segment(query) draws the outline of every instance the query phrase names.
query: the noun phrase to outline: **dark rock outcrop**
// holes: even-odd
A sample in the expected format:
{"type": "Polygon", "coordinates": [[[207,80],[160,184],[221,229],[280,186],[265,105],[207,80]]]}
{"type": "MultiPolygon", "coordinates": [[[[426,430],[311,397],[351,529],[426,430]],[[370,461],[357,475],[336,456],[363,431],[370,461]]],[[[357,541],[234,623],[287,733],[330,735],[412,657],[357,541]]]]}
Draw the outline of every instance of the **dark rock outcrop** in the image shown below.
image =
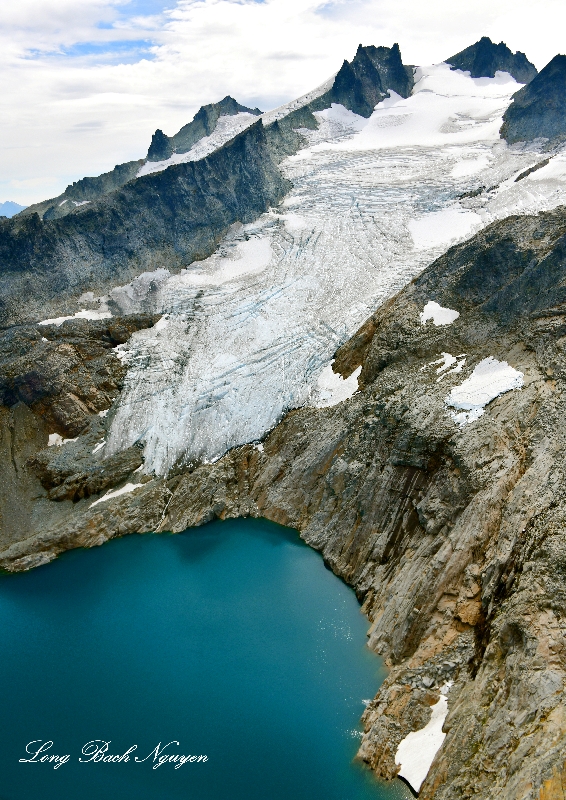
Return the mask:
{"type": "Polygon", "coordinates": [[[508,72],[519,83],[529,83],[537,74],[537,69],[527,58],[525,54],[519,51],[513,53],[503,41],[496,45],[489,37],[482,37],[479,41],[446,60],[454,69],[469,71],[472,78],[488,77],[494,79],[496,71],[508,72]]]}
{"type": "Polygon", "coordinates": [[[352,62],[345,61],[337,74],[331,89],[311,105],[312,111],[327,107],[332,103],[341,104],[355,113],[367,118],[371,115],[376,104],[386,97],[388,90],[393,90],[402,97],[409,97],[414,84],[412,69],[403,65],[399,46],[396,42],[391,48],[360,45],[352,62]]]}
{"type": "Polygon", "coordinates": [[[45,221],[35,214],[0,221],[0,327],[45,318],[51,310],[60,315],[67,297],[69,314],[78,309],[69,301],[85,291],[103,292],[116,284],[125,283],[142,272],[160,266],[175,270],[209,255],[233,222],[248,222],[281,200],[291,186],[282,176],[272,155],[262,123],[258,121],[205,159],[173,166],[164,171],[144,176],[58,220],[45,221]]]}
{"type": "Polygon", "coordinates": [[[500,134],[509,143],[524,141],[529,142],[542,137],[556,143],[564,140],[566,136],[566,56],[559,54],[552,59],[529,84],[518,91],[513,97],[512,102],[505,112],[500,134]]]}
{"type": "Polygon", "coordinates": [[[118,165],[111,171],[95,177],[86,177],[70,184],[60,196],[37,203],[29,206],[19,213],[20,218],[36,214],[46,221],[61,218],[75,210],[79,205],[93,202],[102,196],[110,193],[118,189],[134,178],[144,162],[143,159],[128,162],[118,165]]]}
{"type": "Polygon", "coordinates": [[[231,116],[244,112],[258,116],[262,113],[258,108],[252,109],[242,105],[229,95],[217,103],[209,104],[201,107],[191,122],[181,128],[178,133],[171,137],[167,137],[159,128],[154,135],[147,156],[148,161],[157,161],[167,159],[173,152],[184,153],[189,151],[193,145],[201,139],[212,134],[220,116],[231,116]]]}
{"type": "Polygon", "coordinates": [[[66,321],[61,326],[22,326],[9,329],[0,335],[0,404],[9,407],[21,402],[42,418],[51,430],[65,437],[76,437],[88,426],[91,415],[108,409],[121,390],[126,369],[111,352],[114,347],[127,341],[135,331],[150,327],[158,320],[160,316],[132,315],[127,317],[96,321],[79,319],[66,321]]]}

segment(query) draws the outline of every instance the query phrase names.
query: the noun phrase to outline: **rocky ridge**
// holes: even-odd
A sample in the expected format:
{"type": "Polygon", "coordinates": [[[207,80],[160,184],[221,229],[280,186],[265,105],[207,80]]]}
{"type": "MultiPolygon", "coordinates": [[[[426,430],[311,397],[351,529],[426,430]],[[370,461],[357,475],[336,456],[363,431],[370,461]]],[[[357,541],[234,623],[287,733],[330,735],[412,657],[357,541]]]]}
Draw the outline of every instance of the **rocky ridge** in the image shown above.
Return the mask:
{"type": "Polygon", "coordinates": [[[564,103],[564,97],[566,90],[566,56],[559,54],[552,59],[530,83],[518,91],[513,97],[513,101],[504,114],[501,135],[508,143],[529,142],[538,139],[548,139],[551,146],[563,141],[566,136],[566,109],[564,103]]]}
{"type": "MultiPolygon", "coordinates": [[[[132,491],[92,507],[84,492],[41,500],[62,510],[56,524],[43,525],[28,539],[10,542],[3,534],[2,567],[14,571],[45,563],[69,547],[90,546],[129,532],[150,530],[179,531],[221,517],[260,516],[297,528],[334,571],[354,587],[371,622],[369,646],[385,658],[392,671],[364,715],[365,732],[359,755],[384,779],[396,775],[395,752],[402,738],[426,724],[443,684],[453,681],[448,697],[447,736],[422,787],[420,797],[544,800],[561,779],[566,750],[564,707],[566,581],[562,558],[565,509],[562,468],[566,445],[563,428],[565,379],[563,349],[566,338],[566,209],[503,220],[446,253],[398,295],[376,311],[355,336],[337,352],[334,369],[346,377],[361,365],[358,394],[338,405],[324,409],[304,408],[291,412],[260,444],[236,448],[217,462],[163,478],[146,477],[132,491]],[[494,400],[479,419],[460,428],[444,403],[450,388],[489,355],[523,372],[525,385],[494,400]],[[419,314],[430,300],[460,312],[451,325],[422,324],[419,314]],[[466,363],[456,376],[441,370],[442,352],[465,357],[466,363]]],[[[65,447],[44,449],[46,429],[26,435],[33,412],[22,403],[12,407],[12,431],[27,444],[18,446],[19,466],[35,486],[76,486],[62,467],[65,447]]],[[[91,470],[82,484],[97,479],[91,470]]]]}
{"type": "Polygon", "coordinates": [[[45,222],[36,213],[0,221],[0,327],[41,319],[50,313],[75,308],[71,301],[86,291],[102,294],[116,284],[127,282],[141,273],[163,265],[177,270],[211,254],[219,240],[233,223],[250,221],[282,198],[289,187],[272,158],[263,126],[259,121],[205,159],[172,166],[167,170],[141,177],[60,219],[45,222]]]}
{"type": "Polygon", "coordinates": [[[525,54],[519,51],[513,53],[503,41],[498,44],[493,43],[489,37],[482,37],[479,41],[460,52],[446,59],[453,68],[470,72],[472,78],[490,77],[494,79],[496,71],[507,72],[519,83],[528,84],[537,74],[537,69],[527,58],[525,54]]]}
{"type": "Polygon", "coordinates": [[[179,153],[188,152],[194,144],[204,137],[212,134],[220,116],[233,116],[243,112],[258,116],[262,113],[258,108],[252,109],[240,104],[230,96],[227,96],[217,103],[209,104],[201,107],[191,122],[181,128],[179,132],[171,137],[166,136],[160,129],[156,130],[149,148],[147,156],[147,161],[158,161],[169,158],[174,152],[179,153]]]}

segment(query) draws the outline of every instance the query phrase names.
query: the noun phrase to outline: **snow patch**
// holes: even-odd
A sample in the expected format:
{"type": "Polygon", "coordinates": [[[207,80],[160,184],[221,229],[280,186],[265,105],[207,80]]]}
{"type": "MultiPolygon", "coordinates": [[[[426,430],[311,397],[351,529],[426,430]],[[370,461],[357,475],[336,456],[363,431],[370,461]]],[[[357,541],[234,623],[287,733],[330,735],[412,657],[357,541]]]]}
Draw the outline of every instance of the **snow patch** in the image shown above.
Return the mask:
{"type": "MultiPolygon", "coordinates": [[[[404,778],[417,793],[425,779],[436,755],[441,747],[446,736],[442,728],[448,712],[447,695],[441,694],[437,703],[432,706],[431,719],[424,728],[410,733],[400,742],[396,752],[395,763],[402,765],[398,775],[404,778]]],[[[444,687],[448,692],[449,686],[444,687]]]]}
{"type": "Polygon", "coordinates": [[[439,304],[434,301],[429,301],[424,307],[423,311],[419,315],[422,324],[424,325],[428,320],[432,320],[435,326],[451,325],[460,315],[458,311],[440,306],[439,304]]]}
{"type": "Polygon", "coordinates": [[[68,439],[64,439],[60,434],[54,433],[49,435],[48,442],[48,447],[55,446],[60,446],[67,443],[77,441],[77,437],[68,439]]]}
{"type": "Polygon", "coordinates": [[[310,404],[312,407],[321,408],[334,406],[353,396],[358,390],[358,378],[361,372],[361,365],[345,380],[340,374],[335,373],[332,368],[334,361],[327,365],[319,376],[310,404]]]}
{"type": "Polygon", "coordinates": [[[101,311],[87,310],[83,309],[73,315],[65,316],[43,320],[38,323],[40,325],[54,325],[59,326],[64,322],[68,320],[75,319],[100,320],[112,317],[112,313],[107,310],[101,311]]]}
{"type": "Polygon", "coordinates": [[[524,384],[524,373],[514,369],[505,361],[501,362],[490,356],[482,360],[474,369],[471,375],[460,385],[452,389],[445,401],[446,405],[457,410],[456,412],[451,412],[452,419],[461,426],[473,422],[483,415],[485,406],[499,396],[514,389],[520,389],[524,384]]]}
{"type": "Polygon", "coordinates": [[[409,222],[409,228],[415,248],[419,250],[426,250],[442,245],[446,246],[465,238],[482,225],[482,218],[473,211],[465,210],[458,203],[457,205],[426,214],[409,222]]]}
{"type": "Polygon", "coordinates": [[[98,416],[104,418],[108,413],[109,409],[105,409],[107,410],[100,411],[98,414],[98,416]]]}
{"type": "Polygon", "coordinates": [[[527,176],[525,180],[534,181],[536,182],[548,180],[557,180],[562,182],[566,180],[566,152],[563,152],[551,158],[548,164],[527,176]]]}
{"type": "Polygon", "coordinates": [[[119,489],[107,493],[102,497],[92,503],[89,507],[90,508],[94,507],[99,503],[107,501],[111,499],[119,496],[126,493],[129,493],[144,485],[140,483],[136,484],[128,483],[126,485],[119,489]]]}
{"type": "Polygon", "coordinates": [[[167,315],[163,315],[154,326],[154,330],[158,331],[166,328],[169,322],[167,315]]]}
{"type": "Polygon", "coordinates": [[[196,263],[187,269],[181,271],[180,275],[175,277],[172,282],[184,287],[191,286],[215,286],[234,281],[244,277],[261,273],[269,264],[273,256],[273,252],[268,238],[253,236],[246,240],[241,241],[226,254],[216,254],[202,261],[196,263]]]}
{"type": "Polygon", "coordinates": [[[451,172],[451,177],[458,178],[472,176],[484,170],[489,165],[490,161],[489,154],[485,153],[475,158],[466,158],[458,162],[453,168],[451,172]]]}

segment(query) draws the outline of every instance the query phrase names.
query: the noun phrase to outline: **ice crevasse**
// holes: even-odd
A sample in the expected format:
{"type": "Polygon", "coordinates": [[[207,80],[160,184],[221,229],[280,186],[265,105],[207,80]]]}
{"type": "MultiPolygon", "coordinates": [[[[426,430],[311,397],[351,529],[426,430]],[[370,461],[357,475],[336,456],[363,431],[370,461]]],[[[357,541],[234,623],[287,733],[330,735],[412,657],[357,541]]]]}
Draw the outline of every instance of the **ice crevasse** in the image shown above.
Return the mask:
{"type": "MultiPolygon", "coordinates": [[[[136,332],[119,353],[129,369],[104,452],[108,455],[143,441],[147,469],[163,475],[175,464],[213,461],[233,446],[261,439],[289,409],[313,403],[320,389],[345,403],[357,386],[323,388],[335,351],[386,298],[390,297],[449,247],[494,220],[522,210],[528,214],[566,202],[566,171],[559,165],[515,183],[514,177],[540,159],[536,151],[509,147],[498,138],[502,115],[519,86],[507,73],[476,80],[443,64],[417,70],[414,92],[407,100],[390,93],[367,120],[338,105],[317,113],[318,130],[301,130],[309,144],[282,163],[281,169],[294,186],[280,208],[270,210],[252,224],[234,226],[211,257],[171,276],[164,268],[113,291],[112,300],[122,313],[144,311],[161,314],[167,319],[153,328],[136,332]],[[473,206],[457,198],[479,184],[498,188],[474,198],[473,206]]],[[[287,113],[284,109],[269,113],[271,117],[287,113]]]]}

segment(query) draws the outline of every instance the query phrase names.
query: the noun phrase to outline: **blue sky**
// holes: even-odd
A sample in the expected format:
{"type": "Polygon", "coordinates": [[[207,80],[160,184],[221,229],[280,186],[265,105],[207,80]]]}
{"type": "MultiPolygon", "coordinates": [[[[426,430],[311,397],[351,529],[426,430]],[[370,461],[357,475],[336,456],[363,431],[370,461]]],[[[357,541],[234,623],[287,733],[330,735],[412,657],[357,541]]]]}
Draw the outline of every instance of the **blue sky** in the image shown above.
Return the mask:
{"type": "Polygon", "coordinates": [[[117,163],[142,157],[157,126],[170,135],[191,119],[200,106],[231,94],[246,105],[269,109],[311,89],[334,73],[345,58],[351,59],[359,43],[381,45],[399,42],[405,63],[420,64],[438,63],[486,34],[524,52],[540,68],[562,49],[563,0],[476,0],[466,3],[442,0],[427,4],[419,0],[152,0],[15,0],[0,4],[0,66],[3,90],[0,96],[0,199],[27,204],[56,195],[72,180],[111,169],[117,163]]]}

